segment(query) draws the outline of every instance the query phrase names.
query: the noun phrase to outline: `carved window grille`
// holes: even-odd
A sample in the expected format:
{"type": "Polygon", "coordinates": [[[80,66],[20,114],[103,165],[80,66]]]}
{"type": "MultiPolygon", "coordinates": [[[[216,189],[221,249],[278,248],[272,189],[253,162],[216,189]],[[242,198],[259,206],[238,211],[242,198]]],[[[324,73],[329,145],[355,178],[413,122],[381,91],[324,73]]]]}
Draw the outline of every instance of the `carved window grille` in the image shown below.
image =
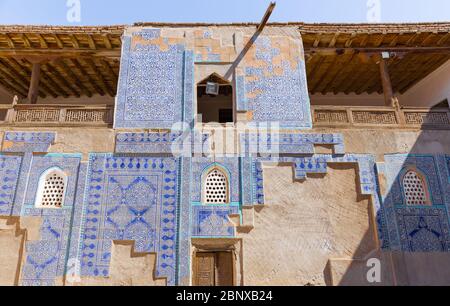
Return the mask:
{"type": "Polygon", "coordinates": [[[229,203],[229,194],[228,185],[229,187],[227,176],[220,170],[216,168],[210,171],[206,177],[204,181],[203,193],[204,203],[207,204],[225,204],[229,203]]]}
{"type": "Polygon", "coordinates": [[[430,203],[427,186],[425,180],[423,176],[417,172],[413,170],[409,170],[403,177],[403,188],[405,200],[406,205],[429,205],[430,203]]]}
{"type": "Polygon", "coordinates": [[[67,182],[67,176],[59,169],[55,168],[47,171],[41,176],[38,188],[36,207],[41,208],[59,208],[63,207],[66,188],[67,182]]]}

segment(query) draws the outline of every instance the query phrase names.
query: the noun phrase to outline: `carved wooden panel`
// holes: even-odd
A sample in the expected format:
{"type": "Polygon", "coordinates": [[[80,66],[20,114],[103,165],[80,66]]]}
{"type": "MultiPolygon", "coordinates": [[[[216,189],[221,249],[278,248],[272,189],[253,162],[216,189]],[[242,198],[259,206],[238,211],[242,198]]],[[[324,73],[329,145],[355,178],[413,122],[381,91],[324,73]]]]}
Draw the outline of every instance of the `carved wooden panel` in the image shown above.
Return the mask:
{"type": "Polygon", "coordinates": [[[394,111],[390,112],[374,111],[353,111],[353,119],[354,123],[365,124],[396,124],[398,123],[394,111]]]}
{"type": "Polygon", "coordinates": [[[314,121],[317,123],[348,123],[349,121],[347,113],[345,110],[316,110],[314,114],[314,121]]]}
{"type": "Polygon", "coordinates": [[[194,285],[199,286],[215,286],[215,253],[197,253],[196,255],[194,269],[195,269],[194,274],[194,285]]]}
{"type": "Polygon", "coordinates": [[[405,112],[405,119],[407,124],[416,125],[428,124],[431,125],[446,125],[450,124],[449,118],[447,114],[448,113],[440,112],[405,112]]]}

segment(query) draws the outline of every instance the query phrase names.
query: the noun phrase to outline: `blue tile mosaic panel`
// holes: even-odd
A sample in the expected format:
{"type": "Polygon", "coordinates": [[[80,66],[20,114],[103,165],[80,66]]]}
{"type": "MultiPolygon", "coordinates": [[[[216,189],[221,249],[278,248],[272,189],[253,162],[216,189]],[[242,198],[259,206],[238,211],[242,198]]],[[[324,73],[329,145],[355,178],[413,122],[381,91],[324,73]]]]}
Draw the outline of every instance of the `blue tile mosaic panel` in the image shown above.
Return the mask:
{"type": "Polygon", "coordinates": [[[157,132],[147,133],[118,133],[116,137],[116,153],[133,153],[156,154],[170,154],[186,156],[190,156],[193,154],[209,154],[210,150],[209,135],[186,131],[186,132],[157,132]]]}
{"type": "Polygon", "coordinates": [[[26,286],[48,286],[55,285],[56,278],[61,278],[65,275],[69,243],[71,234],[73,229],[73,209],[76,198],[82,198],[80,191],[79,168],[81,161],[81,156],[54,154],[40,156],[33,156],[31,163],[30,172],[28,176],[28,186],[25,194],[25,204],[22,208],[21,216],[30,216],[42,218],[42,224],[40,232],[41,239],[38,241],[27,241],[25,246],[26,256],[26,260],[22,272],[22,284],[26,286]],[[47,169],[57,167],[66,173],[68,177],[67,188],[63,207],[58,209],[44,209],[35,207],[35,198],[40,177],[47,169]]]}
{"type": "Polygon", "coordinates": [[[5,132],[3,141],[3,145],[2,152],[30,152],[47,153],[51,145],[55,143],[56,137],[56,132],[5,132]]]}
{"type": "Polygon", "coordinates": [[[183,120],[184,98],[185,49],[183,45],[170,45],[168,39],[163,39],[168,48],[163,48],[153,41],[160,37],[160,29],[143,29],[140,31],[123,37],[122,55],[114,124],[115,128],[171,128],[173,124],[183,120]]]}
{"type": "Polygon", "coordinates": [[[22,163],[22,157],[18,156],[0,155],[0,179],[1,183],[0,198],[0,216],[8,216],[12,215],[13,211],[13,207],[22,163]]]}
{"type": "Polygon", "coordinates": [[[402,246],[402,250],[408,252],[446,252],[450,251],[450,244],[449,227],[447,215],[444,209],[432,208],[434,209],[426,209],[408,208],[398,208],[396,211],[397,215],[397,219],[402,246]]]}
{"type": "Polygon", "coordinates": [[[191,196],[192,202],[196,203],[200,203],[202,200],[201,194],[202,190],[202,178],[205,173],[211,168],[216,166],[224,169],[228,176],[230,192],[230,199],[232,203],[240,203],[241,200],[240,195],[240,161],[238,157],[234,157],[226,158],[228,157],[214,159],[203,157],[197,157],[192,159],[192,175],[193,179],[191,185],[191,196]]]}
{"type": "Polygon", "coordinates": [[[250,155],[262,154],[266,155],[287,154],[313,155],[315,153],[314,146],[317,145],[328,145],[333,146],[334,153],[338,155],[344,155],[345,151],[344,142],[342,134],[291,134],[274,132],[268,131],[270,132],[240,134],[240,142],[241,154],[250,155]]]}
{"type": "Polygon", "coordinates": [[[239,206],[221,205],[222,206],[198,205],[192,206],[192,237],[210,237],[235,237],[235,225],[229,220],[229,215],[239,215],[239,206]]]}
{"type": "MultiPolygon", "coordinates": [[[[312,122],[310,110],[310,103],[307,86],[305,62],[301,57],[300,49],[296,60],[297,64],[295,68],[291,66],[291,63],[284,59],[279,66],[274,64],[274,58],[280,55],[280,49],[272,45],[271,38],[261,35],[256,40],[254,44],[256,51],[256,60],[263,61],[267,64],[265,67],[245,67],[245,76],[252,80],[246,81],[244,86],[247,94],[247,99],[242,101],[238,101],[239,108],[243,109],[247,104],[248,110],[253,111],[253,120],[255,123],[262,122],[279,122],[281,128],[304,129],[312,128],[312,122]],[[275,70],[281,69],[283,73],[276,73],[275,70]]],[[[240,84],[240,88],[244,87],[240,84]]]]}
{"type": "Polygon", "coordinates": [[[380,167],[387,180],[387,192],[384,196],[382,212],[385,222],[383,228],[389,238],[389,249],[417,252],[448,251],[448,211],[450,199],[450,186],[447,175],[445,156],[433,155],[416,155],[394,154],[385,156],[384,166],[380,167]],[[432,207],[422,206],[414,207],[406,206],[402,184],[403,176],[410,168],[420,171],[425,177],[432,207]]]}
{"type": "Polygon", "coordinates": [[[169,285],[175,285],[176,263],[178,181],[179,164],[176,158],[162,158],[117,156],[105,154],[93,154],[90,158],[88,174],[87,190],[83,215],[81,250],[81,276],[107,277],[109,273],[109,265],[111,257],[111,248],[113,240],[135,240],[135,252],[157,253],[156,277],[166,277],[169,285]]]}

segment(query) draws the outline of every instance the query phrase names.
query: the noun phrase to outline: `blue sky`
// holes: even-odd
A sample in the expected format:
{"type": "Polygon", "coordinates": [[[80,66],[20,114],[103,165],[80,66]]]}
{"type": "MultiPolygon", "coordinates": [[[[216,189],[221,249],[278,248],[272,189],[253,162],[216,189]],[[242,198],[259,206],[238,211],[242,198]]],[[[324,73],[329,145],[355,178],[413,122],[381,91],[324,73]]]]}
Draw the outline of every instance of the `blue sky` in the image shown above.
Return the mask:
{"type": "MultiPolygon", "coordinates": [[[[116,0],[79,0],[81,4],[81,22],[70,23],[67,19],[67,0],[0,0],[0,24],[41,24],[64,25],[90,25],[129,24],[139,21],[190,22],[236,22],[259,21],[270,1],[266,0],[128,0],[124,1],[116,0]]],[[[371,1],[380,1],[380,22],[409,22],[450,21],[450,0],[278,0],[276,9],[270,21],[339,22],[367,22],[367,7],[371,1]]]]}

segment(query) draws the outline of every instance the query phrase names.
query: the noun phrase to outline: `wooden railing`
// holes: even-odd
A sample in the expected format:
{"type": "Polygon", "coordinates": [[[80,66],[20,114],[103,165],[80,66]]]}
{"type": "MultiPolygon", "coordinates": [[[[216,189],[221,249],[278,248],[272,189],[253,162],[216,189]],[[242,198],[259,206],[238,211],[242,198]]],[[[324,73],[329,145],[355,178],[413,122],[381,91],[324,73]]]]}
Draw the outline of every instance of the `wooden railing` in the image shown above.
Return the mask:
{"type": "Polygon", "coordinates": [[[101,105],[91,106],[69,105],[45,105],[41,104],[37,105],[22,104],[14,105],[0,105],[0,125],[28,126],[98,126],[100,127],[113,125],[113,106],[101,105]]]}
{"type": "Polygon", "coordinates": [[[383,127],[431,129],[450,129],[450,109],[446,108],[437,109],[423,108],[407,108],[379,107],[325,106],[312,106],[313,123],[315,127],[383,127]]]}

